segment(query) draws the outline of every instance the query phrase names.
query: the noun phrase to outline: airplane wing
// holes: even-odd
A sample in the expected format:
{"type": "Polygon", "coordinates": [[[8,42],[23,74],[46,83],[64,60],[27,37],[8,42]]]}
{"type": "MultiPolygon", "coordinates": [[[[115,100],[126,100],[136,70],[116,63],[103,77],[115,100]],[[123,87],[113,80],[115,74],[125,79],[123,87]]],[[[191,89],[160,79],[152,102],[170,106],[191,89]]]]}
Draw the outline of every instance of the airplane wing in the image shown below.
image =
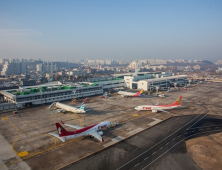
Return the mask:
{"type": "Polygon", "coordinates": [[[58,109],[50,112],[52,113],[61,112],[65,112],[67,110],[63,109],[58,109]]]}
{"type": "Polygon", "coordinates": [[[92,110],[90,109],[84,111],[87,111],[85,112],[92,110]]]}
{"type": "Polygon", "coordinates": [[[104,141],[101,135],[100,136],[97,132],[93,132],[95,133],[89,134],[94,137],[101,142],[105,142],[104,141]]]}
{"type": "Polygon", "coordinates": [[[74,125],[68,124],[64,124],[64,125],[77,129],[77,130],[80,129],[85,128],[83,127],[74,125]]]}

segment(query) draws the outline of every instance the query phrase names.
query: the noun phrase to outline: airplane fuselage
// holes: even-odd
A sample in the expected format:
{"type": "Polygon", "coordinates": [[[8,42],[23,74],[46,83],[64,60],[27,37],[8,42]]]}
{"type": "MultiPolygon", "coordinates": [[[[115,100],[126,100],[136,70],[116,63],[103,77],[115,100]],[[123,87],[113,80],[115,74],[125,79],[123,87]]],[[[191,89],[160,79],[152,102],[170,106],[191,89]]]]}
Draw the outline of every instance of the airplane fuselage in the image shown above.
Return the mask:
{"type": "Polygon", "coordinates": [[[134,108],[139,111],[142,110],[151,110],[153,111],[158,110],[156,111],[161,110],[168,110],[173,109],[180,106],[181,105],[141,105],[134,108]]]}
{"type": "Polygon", "coordinates": [[[136,94],[138,93],[127,92],[123,91],[120,91],[116,93],[120,95],[123,97],[136,97],[141,96],[136,94]]]}
{"type": "Polygon", "coordinates": [[[81,109],[71,106],[57,102],[56,101],[56,105],[54,105],[58,108],[65,109],[67,111],[77,113],[75,112],[81,113],[85,113],[85,111],[81,109]]]}
{"type": "Polygon", "coordinates": [[[103,135],[102,129],[103,130],[104,130],[111,127],[112,125],[112,123],[108,121],[104,121],[106,122],[100,122],[102,123],[92,125],[75,131],[71,131],[70,133],[70,131],[65,135],[61,135],[61,129],[58,129],[59,137],[61,137],[65,139],[72,139],[81,137],[86,136],[91,136],[89,135],[95,133],[93,132],[97,132],[100,134],[98,135],[103,135]]]}

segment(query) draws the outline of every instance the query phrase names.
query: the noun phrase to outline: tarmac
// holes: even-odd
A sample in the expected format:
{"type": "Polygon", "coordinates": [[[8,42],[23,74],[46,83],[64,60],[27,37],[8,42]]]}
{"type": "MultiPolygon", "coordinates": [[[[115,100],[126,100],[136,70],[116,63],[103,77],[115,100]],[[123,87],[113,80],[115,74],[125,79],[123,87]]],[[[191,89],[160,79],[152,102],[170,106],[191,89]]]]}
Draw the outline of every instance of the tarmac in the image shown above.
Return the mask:
{"type": "MultiPolygon", "coordinates": [[[[84,114],[60,113],[51,114],[48,106],[38,106],[26,109],[18,110],[21,117],[15,116],[10,112],[0,114],[1,120],[0,132],[2,136],[0,142],[0,152],[3,148],[5,155],[11,155],[7,157],[0,155],[0,169],[24,169],[59,169],[68,167],[77,166],[81,163],[92,166],[94,165],[86,160],[105,152],[126,140],[138,135],[144,131],[147,131],[149,137],[149,131],[153,128],[159,128],[164,122],[172,117],[178,117],[190,115],[197,115],[203,112],[202,101],[213,102],[215,106],[209,106],[210,109],[218,109],[215,105],[220,105],[220,98],[214,99],[211,95],[217,96],[219,91],[215,90],[219,85],[215,83],[206,83],[196,87],[191,90],[184,90],[180,89],[173,92],[165,93],[167,98],[161,98],[161,104],[167,104],[172,103],[181,95],[183,96],[181,109],[176,109],[171,113],[153,113],[149,111],[136,111],[134,108],[139,105],[150,104],[155,104],[160,98],[146,95],[134,98],[125,98],[118,96],[113,96],[109,98],[100,98],[100,96],[90,97],[89,101],[86,105],[86,109],[92,109],[84,114]],[[57,133],[55,123],[62,121],[66,123],[81,126],[87,126],[107,120],[114,122],[118,122],[119,126],[111,128],[105,131],[103,137],[105,142],[101,142],[89,137],[84,137],[76,139],[68,140],[65,143],[47,133],[57,133]]],[[[98,168],[103,169],[110,163],[101,158],[94,164],[99,163],[98,168]]],[[[136,138],[138,148],[148,146],[144,140],[141,141],[140,138],[136,138]]],[[[81,105],[82,98],[75,103],[69,101],[63,103],[76,106],[81,105]]],[[[128,152],[135,149],[133,145],[128,145],[124,150],[128,152]]],[[[117,166],[124,162],[115,158],[113,163],[117,166]]],[[[158,141],[162,137],[157,135],[153,140],[158,141]]],[[[64,127],[68,130],[74,130],[69,127],[64,127]]],[[[167,131],[168,126],[164,127],[167,131]]],[[[175,126],[178,123],[174,122],[175,126]]],[[[209,114],[216,114],[214,112],[209,114]]],[[[124,153],[119,152],[120,155],[124,153]]]]}

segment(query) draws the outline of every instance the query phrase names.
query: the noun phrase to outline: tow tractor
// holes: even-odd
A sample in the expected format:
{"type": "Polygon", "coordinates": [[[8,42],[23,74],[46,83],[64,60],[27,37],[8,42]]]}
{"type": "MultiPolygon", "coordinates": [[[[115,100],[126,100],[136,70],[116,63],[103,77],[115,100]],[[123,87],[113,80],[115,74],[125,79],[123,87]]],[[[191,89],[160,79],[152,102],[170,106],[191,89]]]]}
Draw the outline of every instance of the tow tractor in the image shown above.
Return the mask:
{"type": "Polygon", "coordinates": [[[159,97],[165,97],[165,95],[164,94],[156,93],[156,96],[159,97]]]}

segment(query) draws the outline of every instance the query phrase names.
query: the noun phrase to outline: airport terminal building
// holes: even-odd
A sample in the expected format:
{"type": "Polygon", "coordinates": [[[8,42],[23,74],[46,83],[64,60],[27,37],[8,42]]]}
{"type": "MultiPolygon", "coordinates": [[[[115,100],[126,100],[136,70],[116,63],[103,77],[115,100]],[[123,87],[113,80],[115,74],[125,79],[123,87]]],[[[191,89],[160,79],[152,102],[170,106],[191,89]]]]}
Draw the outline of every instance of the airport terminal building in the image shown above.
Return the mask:
{"type": "Polygon", "coordinates": [[[103,94],[104,90],[114,88],[122,87],[126,87],[131,89],[135,89],[147,91],[154,90],[169,90],[170,87],[179,86],[184,86],[188,81],[188,75],[173,75],[172,73],[158,72],[152,73],[154,72],[139,72],[137,73],[133,73],[113,74],[112,77],[91,78],[88,82],[70,83],[65,83],[63,84],[59,82],[53,82],[35,86],[27,86],[21,89],[16,89],[4,90],[0,91],[0,92],[4,97],[4,101],[16,104],[17,107],[23,107],[27,106],[54,102],[66,100],[70,100],[74,98],[88,97],[90,96],[99,95],[103,94]]]}
{"type": "Polygon", "coordinates": [[[171,73],[161,72],[140,72],[136,73],[132,73],[118,74],[114,74],[113,76],[118,78],[122,78],[124,79],[125,87],[129,88],[130,89],[136,89],[140,90],[149,91],[154,90],[158,88],[160,90],[169,90],[171,86],[172,87],[179,86],[184,86],[189,83],[188,76],[186,75],[175,75],[171,73]]]}
{"type": "Polygon", "coordinates": [[[91,96],[103,94],[103,88],[101,85],[97,84],[90,83],[88,84],[82,83],[66,84],[62,84],[58,82],[54,82],[52,83],[48,83],[43,85],[33,86],[29,86],[22,89],[15,89],[0,91],[1,94],[4,95],[4,100],[11,103],[16,103],[17,107],[23,107],[33,105],[49,103],[66,100],[70,100],[74,98],[86,97],[91,96]]]}

